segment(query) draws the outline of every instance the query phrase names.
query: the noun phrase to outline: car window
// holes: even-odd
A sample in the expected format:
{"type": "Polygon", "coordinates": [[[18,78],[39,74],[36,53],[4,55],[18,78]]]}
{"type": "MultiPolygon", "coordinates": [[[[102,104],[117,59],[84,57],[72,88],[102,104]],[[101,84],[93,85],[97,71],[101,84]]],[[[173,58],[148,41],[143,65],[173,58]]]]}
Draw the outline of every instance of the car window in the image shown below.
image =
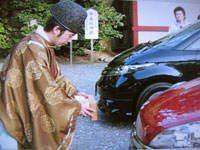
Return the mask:
{"type": "Polygon", "coordinates": [[[187,47],[185,50],[200,50],[200,39],[197,40],[187,47]]]}
{"type": "Polygon", "coordinates": [[[153,42],[153,45],[159,44],[163,42],[168,40],[170,37],[171,36],[173,35],[167,35],[153,42]]]}
{"type": "Polygon", "coordinates": [[[199,31],[200,29],[200,22],[197,23],[192,25],[186,28],[185,28],[179,32],[175,34],[170,35],[170,36],[164,43],[163,41],[163,45],[169,46],[171,47],[175,46],[189,37],[194,34],[194,33],[199,31]]]}

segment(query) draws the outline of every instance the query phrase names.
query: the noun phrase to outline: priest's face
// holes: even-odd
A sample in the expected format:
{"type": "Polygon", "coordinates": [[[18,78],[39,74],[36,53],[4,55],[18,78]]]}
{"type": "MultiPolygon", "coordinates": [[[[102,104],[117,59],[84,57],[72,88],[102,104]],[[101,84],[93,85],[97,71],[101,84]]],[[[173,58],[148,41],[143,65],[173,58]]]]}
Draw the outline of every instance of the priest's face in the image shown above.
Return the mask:
{"type": "Polygon", "coordinates": [[[65,45],[72,41],[72,38],[75,34],[73,32],[66,30],[65,31],[61,31],[59,35],[57,35],[55,42],[55,46],[60,47],[65,45]]]}

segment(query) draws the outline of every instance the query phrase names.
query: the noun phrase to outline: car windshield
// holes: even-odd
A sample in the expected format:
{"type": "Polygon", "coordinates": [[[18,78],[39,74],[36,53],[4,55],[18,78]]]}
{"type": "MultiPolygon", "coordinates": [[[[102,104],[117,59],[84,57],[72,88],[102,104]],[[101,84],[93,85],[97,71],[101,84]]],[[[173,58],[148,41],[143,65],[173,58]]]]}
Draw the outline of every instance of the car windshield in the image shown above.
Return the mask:
{"type": "Polygon", "coordinates": [[[162,37],[162,41],[166,41],[161,44],[163,45],[169,46],[171,47],[175,46],[186,39],[190,36],[196,32],[200,29],[200,22],[199,22],[197,23],[196,23],[184,29],[179,32],[172,34],[167,35],[169,36],[164,37],[164,40],[162,37]]]}

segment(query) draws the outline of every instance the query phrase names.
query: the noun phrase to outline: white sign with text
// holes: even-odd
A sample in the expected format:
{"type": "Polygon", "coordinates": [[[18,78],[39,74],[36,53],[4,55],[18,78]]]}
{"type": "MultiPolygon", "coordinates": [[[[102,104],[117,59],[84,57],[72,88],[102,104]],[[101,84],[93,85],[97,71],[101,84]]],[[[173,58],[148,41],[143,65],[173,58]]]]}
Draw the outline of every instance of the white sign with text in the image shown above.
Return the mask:
{"type": "Polygon", "coordinates": [[[85,20],[85,39],[98,39],[99,37],[99,29],[98,25],[99,27],[98,18],[98,12],[96,10],[92,9],[88,9],[87,12],[87,18],[85,20]]]}

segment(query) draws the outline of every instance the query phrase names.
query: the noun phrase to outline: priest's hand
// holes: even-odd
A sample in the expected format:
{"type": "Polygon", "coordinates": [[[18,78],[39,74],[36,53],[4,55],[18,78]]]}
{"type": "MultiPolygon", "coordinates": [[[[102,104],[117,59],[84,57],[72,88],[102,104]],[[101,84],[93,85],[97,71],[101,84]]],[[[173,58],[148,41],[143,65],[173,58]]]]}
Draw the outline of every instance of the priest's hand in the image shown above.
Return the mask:
{"type": "Polygon", "coordinates": [[[80,93],[76,95],[75,98],[78,102],[79,100],[80,105],[81,103],[81,108],[80,115],[84,115],[82,116],[87,117],[88,116],[93,117],[92,112],[95,112],[95,110],[91,108],[90,109],[89,99],[88,101],[89,95],[85,94],[86,93],[81,93],[80,95],[80,93]]]}
{"type": "Polygon", "coordinates": [[[84,115],[82,116],[87,117],[88,116],[93,117],[92,113],[90,112],[94,112],[96,111],[88,106],[86,106],[86,105],[81,103],[81,108],[80,115],[84,115]]]}

